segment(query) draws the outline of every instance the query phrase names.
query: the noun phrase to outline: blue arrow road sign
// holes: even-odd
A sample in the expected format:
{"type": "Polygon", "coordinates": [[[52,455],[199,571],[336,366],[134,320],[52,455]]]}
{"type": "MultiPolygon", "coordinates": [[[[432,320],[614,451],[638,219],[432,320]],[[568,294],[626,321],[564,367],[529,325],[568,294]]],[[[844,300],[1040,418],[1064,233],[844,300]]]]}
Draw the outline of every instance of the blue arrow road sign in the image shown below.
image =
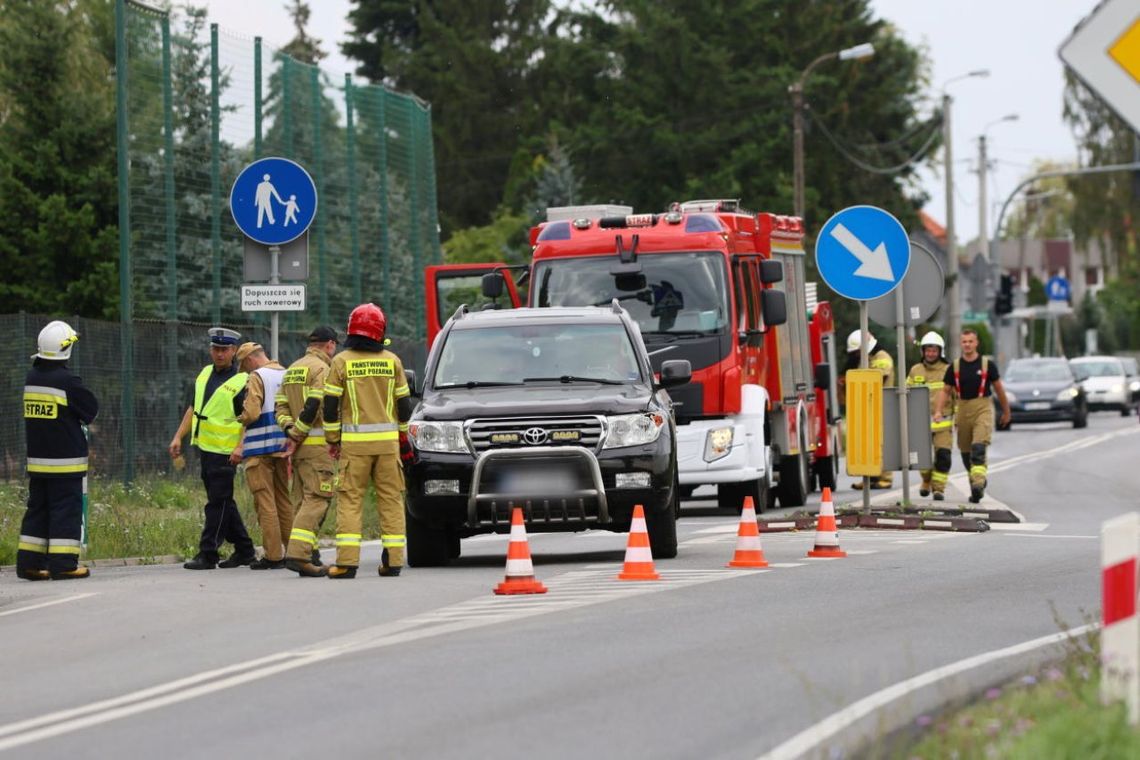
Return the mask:
{"type": "Polygon", "coordinates": [[[279,245],[290,242],[303,234],[314,220],[317,208],[316,186],[307,171],[294,161],[279,157],[267,157],[254,162],[244,168],[234,182],[230,196],[231,213],[239,229],[252,240],[267,245],[279,245]]]}
{"type": "Polygon", "coordinates": [[[822,228],[816,242],[816,260],[819,273],[829,287],[839,295],[850,299],[863,301],[877,298],[893,291],[906,275],[910,262],[910,243],[904,228],[894,216],[879,208],[865,205],[849,207],[833,215],[822,228]]]}
{"type": "Polygon", "coordinates": [[[1045,287],[1047,299],[1053,301],[1068,301],[1071,294],[1071,289],[1068,279],[1058,276],[1054,276],[1048,280],[1045,287]]]}

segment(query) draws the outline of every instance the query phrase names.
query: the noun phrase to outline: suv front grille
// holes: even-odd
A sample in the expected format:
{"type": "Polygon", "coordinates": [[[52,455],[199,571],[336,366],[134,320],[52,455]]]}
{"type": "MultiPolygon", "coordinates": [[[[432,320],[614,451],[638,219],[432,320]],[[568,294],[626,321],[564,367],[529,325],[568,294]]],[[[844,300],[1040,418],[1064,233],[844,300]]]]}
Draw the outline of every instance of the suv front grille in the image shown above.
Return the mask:
{"type": "Polygon", "coordinates": [[[473,450],[477,454],[491,449],[512,448],[528,448],[532,446],[579,446],[595,451],[600,448],[603,431],[602,418],[597,416],[577,416],[573,417],[543,417],[476,419],[470,421],[467,426],[467,435],[473,450]]]}

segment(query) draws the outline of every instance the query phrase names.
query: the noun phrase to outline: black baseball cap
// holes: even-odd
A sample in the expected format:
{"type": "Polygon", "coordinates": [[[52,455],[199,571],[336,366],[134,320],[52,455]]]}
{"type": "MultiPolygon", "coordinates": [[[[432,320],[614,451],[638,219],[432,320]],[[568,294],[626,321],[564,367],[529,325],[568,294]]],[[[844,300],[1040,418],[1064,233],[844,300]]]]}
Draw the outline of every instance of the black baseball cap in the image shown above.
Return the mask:
{"type": "Polygon", "coordinates": [[[308,337],[310,343],[333,341],[339,343],[341,342],[337,332],[334,328],[327,326],[318,326],[312,330],[308,337]]]}

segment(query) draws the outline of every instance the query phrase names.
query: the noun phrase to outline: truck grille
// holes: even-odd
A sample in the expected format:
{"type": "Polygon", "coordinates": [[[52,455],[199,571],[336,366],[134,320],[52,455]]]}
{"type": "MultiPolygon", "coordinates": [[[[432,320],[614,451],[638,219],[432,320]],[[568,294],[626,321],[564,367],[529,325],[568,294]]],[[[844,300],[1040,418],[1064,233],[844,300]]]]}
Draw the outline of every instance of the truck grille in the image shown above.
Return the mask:
{"type": "Polygon", "coordinates": [[[472,419],[467,426],[467,435],[473,450],[477,454],[491,449],[512,448],[528,448],[534,446],[579,446],[595,451],[600,447],[603,430],[602,418],[595,416],[554,418],[544,417],[522,418],[472,419]]]}

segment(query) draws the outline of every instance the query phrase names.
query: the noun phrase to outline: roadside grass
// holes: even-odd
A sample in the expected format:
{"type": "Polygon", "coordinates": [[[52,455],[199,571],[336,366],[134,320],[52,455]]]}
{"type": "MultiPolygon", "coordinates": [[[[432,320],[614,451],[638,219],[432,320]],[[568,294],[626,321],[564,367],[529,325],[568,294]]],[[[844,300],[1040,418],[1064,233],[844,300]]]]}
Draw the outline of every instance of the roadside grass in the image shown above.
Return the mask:
{"type": "Polygon", "coordinates": [[[1018,760],[1140,758],[1140,728],[1129,726],[1123,703],[1101,705],[1099,698],[1099,631],[1094,631],[1082,638],[1069,641],[1064,661],[1040,669],[1004,686],[989,689],[978,701],[961,709],[934,716],[921,716],[910,735],[913,740],[907,748],[898,748],[886,755],[869,754],[873,757],[888,756],[901,760],[928,760],[984,758],[1010,758],[1018,760]]]}
{"type": "MultiPolygon", "coordinates": [[[[138,478],[129,488],[120,481],[96,478],[89,482],[88,545],[83,559],[99,559],[137,557],[144,561],[166,555],[176,555],[187,558],[196,554],[203,521],[204,489],[200,481],[192,477],[151,475],[138,478]]],[[[19,532],[27,497],[27,481],[0,481],[0,565],[15,564],[19,532]]],[[[250,493],[240,473],[235,482],[235,497],[247,528],[255,544],[260,545],[261,536],[250,493]]],[[[370,492],[363,511],[363,535],[365,539],[378,539],[380,534],[374,495],[370,492]]],[[[321,537],[331,539],[335,534],[335,507],[326,519],[320,533],[321,537]]]]}

